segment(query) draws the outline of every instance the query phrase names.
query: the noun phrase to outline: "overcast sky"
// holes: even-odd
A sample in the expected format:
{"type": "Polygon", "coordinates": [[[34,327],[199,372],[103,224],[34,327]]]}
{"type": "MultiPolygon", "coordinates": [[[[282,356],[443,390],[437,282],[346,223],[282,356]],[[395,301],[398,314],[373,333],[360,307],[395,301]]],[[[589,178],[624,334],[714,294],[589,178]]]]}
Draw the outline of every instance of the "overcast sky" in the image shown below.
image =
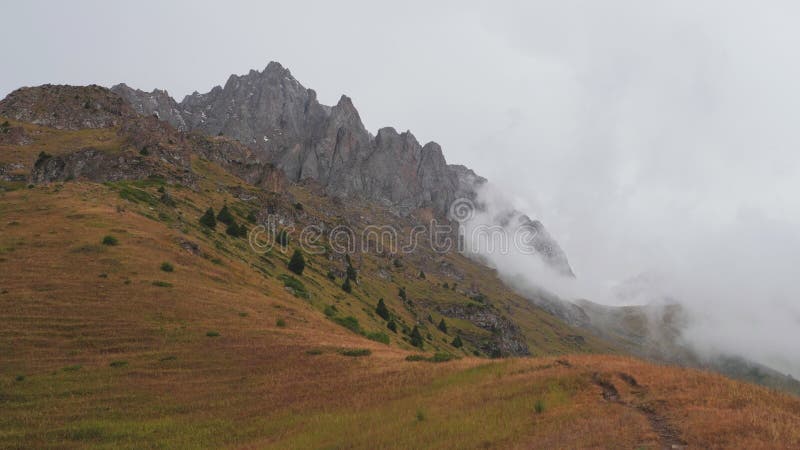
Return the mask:
{"type": "Polygon", "coordinates": [[[800,273],[800,59],[800,3],[785,1],[615,1],[439,2],[435,7],[425,2],[191,2],[16,2],[3,6],[0,96],[22,85],[56,83],[112,85],[121,81],[142,89],[165,88],[178,100],[194,90],[204,92],[233,74],[264,68],[270,59],[281,62],[306,86],[315,89],[323,103],[334,104],[343,92],[352,97],[370,131],[389,125],[412,130],[420,141],[439,141],[449,162],[466,164],[485,176],[530,214],[541,219],[565,249],[577,275],[594,286],[608,286],[643,272],[669,273],[675,289],[706,312],[724,309],[732,320],[713,326],[708,341],[721,346],[738,334],[750,354],[775,353],[784,359],[779,368],[800,373],[800,303],[796,279],[800,273]]]}

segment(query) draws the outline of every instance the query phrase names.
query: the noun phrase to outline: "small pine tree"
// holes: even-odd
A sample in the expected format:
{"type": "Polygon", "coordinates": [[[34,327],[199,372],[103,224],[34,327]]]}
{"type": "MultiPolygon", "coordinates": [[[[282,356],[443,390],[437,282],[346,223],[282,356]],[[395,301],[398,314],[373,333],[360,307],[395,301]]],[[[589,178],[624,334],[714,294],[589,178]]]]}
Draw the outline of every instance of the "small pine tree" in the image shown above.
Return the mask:
{"type": "Polygon", "coordinates": [[[407,297],[406,292],[404,287],[400,287],[399,289],[399,293],[398,294],[401,299],[405,301],[407,300],[407,297]]]}
{"type": "Polygon", "coordinates": [[[213,208],[209,207],[202,217],[199,220],[200,224],[206,227],[213,229],[216,227],[216,221],[214,212],[213,208]]]}
{"type": "Polygon", "coordinates": [[[174,207],[176,206],[176,202],[175,201],[169,193],[165,191],[166,192],[163,192],[159,200],[161,203],[165,205],[170,207],[174,207]]]}
{"type": "Polygon", "coordinates": [[[426,277],[425,273],[423,272],[425,271],[420,270],[418,277],[420,279],[425,279],[426,277]]]}
{"type": "Polygon", "coordinates": [[[48,154],[47,152],[41,151],[38,156],[37,160],[34,164],[35,168],[40,166],[45,162],[52,158],[52,155],[48,154]]]}
{"type": "Polygon", "coordinates": [[[412,345],[421,349],[423,348],[424,342],[424,341],[420,332],[417,326],[414,326],[410,336],[412,345]]]}
{"type": "Polygon", "coordinates": [[[249,223],[255,224],[257,223],[257,219],[256,215],[254,211],[250,211],[247,216],[246,218],[249,223]]]}
{"type": "Polygon", "coordinates": [[[349,278],[345,278],[345,280],[341,287],[343,291],[344,291],[348,293],[352,292],[352,287],[349,278]]]}
{"type": "Polygon", "coordinates": [[[387,328],[391,331],[395,333],[397,332],[397,325],[394,320],[390,320],[387,324],[387,328]]]}
{"type": "Polygon", "coordinates": [[[234,237],[239,237],[240,233],[239,228],[236,222],[234,221],[230,223],[229,223],[226,229],[226,233],[231,236],[234,237]]]}
{"type": "Polygon", "coordinates": [[[244,224],[240,224],[238,228],[238,236],[244,238],[248,236],[248,229],[244,224]]]}
{"type": "Polygon", "coordinates": [[[457,348],[461,348],[463,345],[462,341],[459,335],[457,335],[453,340],[451,344],[453,347],[457,348]]]}
{"type": "Polygon", "coordinates": [[[351,266],[353,265],[348,264],[347,269],[346,279],[347,278],[353,281],[353,282],[357,282],[357,273],[356,269],[351,266]]]}
{"type": "Polygon", "coordinates": [[[284,229],[279,231],[276,235],[275,239],[276,243],[283,247],[284,247],[288,246],[289,242],[289,237],[287,231],[284,229]]]}
{"type": "Polygon", "coordinates": [[[448,333],[447,326],[444,320],[445,319],[441,319],[437,327],[439,330],[446,334],[448,333]]]}
{"type": "Polygon", "coordinates": [[[305,260],[302,253],[299,249],[295,249],[290,260],[288,264],[288,269],[298,275],[302,275],[305,267],[305,260]]]}
{"type": "Polygon", "coordinates": [[[375,311],[377,315],[388,321],[390,318],[390,313],[387,307],[386,306],[383,298],[380,298],[375,311]]]}
{"type": "Polygon", "coordinates": [[[217,216],[217,220],[222,223],[229,225],[235,224],[235,220],[233,216],[228,209],[227,205],[224,205],[217,216]]]}

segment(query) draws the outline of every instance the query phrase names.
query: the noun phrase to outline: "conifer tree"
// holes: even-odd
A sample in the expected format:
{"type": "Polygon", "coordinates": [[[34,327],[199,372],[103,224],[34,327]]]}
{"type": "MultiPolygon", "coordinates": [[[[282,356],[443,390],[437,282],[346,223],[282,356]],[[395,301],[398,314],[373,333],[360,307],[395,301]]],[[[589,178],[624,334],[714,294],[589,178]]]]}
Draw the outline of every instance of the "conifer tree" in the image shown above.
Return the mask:
{"type": "Polygon", "coordinates": [[[421,334],[417,326],[415,325],[412,331],[410,336],[412,345],[421,349],[423,348],[424,342],[421,334]]]}
{"type": "Polygon", "coordinates": [[[448,333],[447,326],[443,318],[442,318],[439,323],[437,327],[439,330],[446,334],[448,333]]]}
{"type": "Polygon", "coordinates": [[[214,213],[213,208],[209,207],[202,217],[198,221],[204,226],[213,229],[216,227],[216,221],[214,213]]]}
{"type": "Polygon", "coordinates": [[[281,247],[285,247],[288,245],[289,241],[289,236],[286,230],[282,229],[276,234],[275,239],[276,243],[280,245],[281,247]]]}
{"type": "Polygon", "coordinates": [[[457,348],[461,348],[463,345],[462,341],[459,335],[457,335],[453,340],[451,344],[453,347],[457,348]]]}
{"type": "Polygon", "coordinates": [[[302,253],[299,249],[295,249],[290,260],[288,264],[288,269],[298,275],[302,275],[305,267],[305,261],[302,253]]]}
{"type": "Polygon", "coordinates": [[[355,268],[354,268],[348,263],[346,274],[346,277],[354,282],[357,282],[357,272],[355,268]]]}
{"type": "Polygon", "coordinates": [[[235,221],[231,221],[233,222],[229,223],[226,229],[226,233],[231,236],[234,237],[239,237],[240,233],[239,227],[235,221]]]}
{"type": "Polygon", "coordinates": [[[235,223],[235,219],[228,209],[227,205],[224,205],[217,216],[217,220],[222,223],[229,225],[235,223]]]}
{"type": "Polygon", "coordinates": [[[345,278],[344,282],[341,287],[345,292],[350,293],[352,290],[352,286],[349,278],[345,278]]]}
{"type": "Polygon", "coordinates": [[[386,306],[383,298],[380,298],[376,308],[376,314],[385,320],[389,321],[390,317],[390,313],[387,307],[386,306]]]}

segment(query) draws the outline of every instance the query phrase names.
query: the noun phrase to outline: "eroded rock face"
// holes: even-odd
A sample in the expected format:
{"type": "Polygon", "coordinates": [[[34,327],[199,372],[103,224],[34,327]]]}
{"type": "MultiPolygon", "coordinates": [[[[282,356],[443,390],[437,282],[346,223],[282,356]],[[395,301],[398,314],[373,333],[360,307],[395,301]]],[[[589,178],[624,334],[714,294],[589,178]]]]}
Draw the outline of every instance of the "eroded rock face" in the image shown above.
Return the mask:
{"type": "MultiPolygon", "coordinates": [[[[197,156],[214,162],[250,183],[272,191],[279,191],[284,185],[282,172],[250,148],[233,139],[181,132],[154,114],[141,115],[119,96],[105,88],[94,86],[83,87],[46,85],[40,87],[19,89],[0,103],[3,116],[57,128],[83,129],[115,126],[122,143],[118,149],[62,148],[56,157],[42,152],[30,172],[30,181],[37,183],[82,179],[99,182],[143,179],[156,176],[175,183],[193,186],[196,178],[192,170],[192,157],[197,156]]],[[[29,144],[22,127],[6,126],[4,121],[0,126],[0,143],[29,144]]],[[[19,181],[19,168],[2,167],[2,179],[19,181]]],[[[164,91],[154,91],[157,95],[157,103],[168,103],[169,98],[164,91]]],[[[118,90],[134,96],[147,94],[117,85],[118,90]]],[[[160,108],[152,102],[137,102],[138,107],[160,108]]]]}
{"type": "Polygon", "coordinates": [[[137,113],[126,101],[106,88],[94,85],[88,86],[44,85],[38,87],[17,89],[0,102],[0,116],[35,124],[60,129],[106,128],[120,125],[127,118],[137,117],[137,113]]]}
{"type": "Polygon", "coordinates": [[[23,128],[18,126],[11,126],[5,121],[0,124],[0,145],[17,145],[21,146],[30,144],[32,141],[23,128]]]}
{"type": "Polygon", "coordinates": [[[282,170],[290,181],[314,180],[331,196],[345,198],[356,197],[377,202],[404,216],[417,208],[431,208],[440,216],[445,215],[450,203],[459,195],[468,195],[482,179],[467,169],[448,166],[438,144],[430,142],[423,147],[410,132],[399,133],[392,128],[382,128],[374,138],[365,128],[351,99],[345,95],[332,107],[320,104],[314,91],[303,86],[280,63],[272,62],[261,72],[253,71],[241,76],[232,75],[224,86],[217,86],[206,94],[194,93],[177,105],[161,91],[146,93],[120,84],[113,89],[124,96],[140,114],[150,115],[156,113],[177,128],[201,131],[207,135],[232,137],[253,149],[261,159],[282,170]]]}
{"type": "Polygon", "coordinates": [[[463,338],[492,356],[528,356],[530,352],[523,336],[518,326],[488,305],[465,305],[456,304],[437,307],[439,311],[443,316],[466,320],[492,333],[492,338],[488,340],[482,340],[478,337],[468,335],[463,338]]]}
{"type": "Polygon", "coordinates": [[[87,148],[78,151],[58,156],[39,158],[31,173],[31,181],[35,183],[44,183],[77,179],[86,179],[96,182],[102,182],[145,179],[156,176],[186,185],[192,185],[195,179],[191,172],[180,170],[176,168],[172,170],[150,158],[127,152],[123,154],[113,154],[92,148],[87,148]]]}
{"type": "Polygon", "coordinates": [[[147,116],[154,116],[159,119],[167,122],[180,131],[187,131],[188,127],[180,113],[177,102],[164,90],[156,89],[149,93],[137,89],[133,89],[123,83],[111,87],[111,91],[117,94],[132,106],[139,114],[147,116]]]}

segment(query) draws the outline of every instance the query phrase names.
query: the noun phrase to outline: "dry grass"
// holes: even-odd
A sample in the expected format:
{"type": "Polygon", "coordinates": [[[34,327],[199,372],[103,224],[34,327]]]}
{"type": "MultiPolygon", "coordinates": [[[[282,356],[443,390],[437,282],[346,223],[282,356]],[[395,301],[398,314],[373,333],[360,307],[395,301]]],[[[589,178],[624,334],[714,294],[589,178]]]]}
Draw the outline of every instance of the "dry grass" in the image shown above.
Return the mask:
{"type": "MultiPolygon", "coordinates": [[[[248,267],[248,262],[218,251],[209,237],[183,234],[180,222],[164,223],[131,210],[118,210],[121,201],[108,187],[79,182],[0,194],[0,282],[5,293],[0,296],[0,355],[0,396],[4,404],[0,419],[0,446],[45,447],[114,446],[318,448],[348,444],[356,448],[585,447],[658,447],[659,437],[637,405],[648,405],[669,421],[692,447],[789,448],[800,445],[800,403],[797,399],[699,371],[654,366],[634,359],[610,356],[573,355],[560,364],[555,357],[493,361],[471,358],[440,364],[405,361],[406,350],[366,340],[330,322],[313,305],[288,293],[276,278],[265,277],[248,267]],[[618,388],[623,403],[606,401],[591,376],[597,371],[618,388]],[[196,239],[207,256],[194,255],[176,244],[178,239],[196,239]],[[340,355],[340,348],[370,349],[373,354],[358,359],[340,355]],[[647,392],[636,394],[618,374],[630,374],[647,392]],[[118,237],[119,246],[104,246],[99,243],[107,233],[118,237]],[[173,261],[175,272],[161,272],[159,261],[173,261]],[[154,280],[167,281],[173,287],[152,286],[154,280]],[[218,330],[220,337],[206,337],[208,330],[218,330]],[[111,361],[127,361],[125,366],[111,367],[111,361]],[[286,321],[286,328],[274,326],[279,318],[286,321]]],[[[176,198],[197,194],[176,192],[176,198]]]]}
{"type": "MultiPolygon", "coordinates": [[[[310,258],[301,280],[310,292],[307,300],[291,295],[281,280],[288,255],[275,250],[261,258],[248,249],[244,241],[203,231],[196,221],[204,209],[227,202],[240,215],[249,207],[217,188],[242,184],[209,163],[195,160],[195,170],[206,177],[198,191],[168,186],[177,208],[153,203],[158,183],[97,184],[66,183],[0,193],[0,447],[41,448],[103,447],[366,448],[618,448],[659,447],[663,442],[651,419],[665,420],[691,447],[791,448],[800,446],[800,402],[794,398],[699,371],[657,366],[621,356],[583,355],[502,360],[473,359],[444,342],[452,338],[425,324],[433,339],[426,349],[455,352],[463,359],[439,364],[405,361],[412,347],[391,332],[391,346],[371,341],[331,322],[322,312],[325,305],[336,305],[339,316],[355,316],[365,331],[385,331],[385,323],[372,312],[379,297],[407,324],[418,320],[397,297],[398,285],[406,286],[410,296],[432,304],[470,300],[440,285],[453,280],[427,269],[431,256],[408,257],[402,268],[391,267],[391,258],[360,254],[357,262],[363,282],[349,296],[325,276],[330,262],[322,257],[310,258]],[[597,378],[615,385],[619,400],[605,400],[597,378]],[[369,349],[369,356],[345,357],[342,349],[369,349]],[[182,248],[182,240],[197,243],[200,255],[182,248]],[[106,234],[118,238],[116,247],[100,244],[106,234]],[[619,374],[635,377],[638,387],[630,386],[619,374]],[[170,261],[175,271],[161,271],[162,261],[170,261]],[[415,277],[421,267],[429,274],[424,281],[415,277]],[[376,275],[381,271],[390,271],[391,279],[376,275]]],[[[559,338],[574,331],[502,287],[494,275],[458,255],[442,256],[485,294],[508,308],[524,329],[529,347],[539,355],[611,349],[587,335],[587,346],[577,348],[559,338]]],[[[325,207],[322,200],[299,187],[293,192],[308,214],[325,207]]],[[[448,319],[449,328],[481,333],[469,322],[448,319]]],[[[58,139],[101,139],[63,132],[58,139]]],[[[363,209],[355,214],[379,214],[363,209]]]]}
{"type": "MultiPolygon", "coordinates": [[[[122,139],[118,136],[116,128],[72,130],[60,130],[12,120],[8,120],[10,125],[23,127],[26,135],[32,142],[27,145],[21,146],[0,144],[0,164],[19,162],[25,163],[29,173],[39,153],[43,151],[54,156],[73,152],[86,147],[90,147],[106,151],[118,151],[122,145],[122,139]]],[[[6,118],[0,117],[0,122],[5,122],[6,118]]]]}

